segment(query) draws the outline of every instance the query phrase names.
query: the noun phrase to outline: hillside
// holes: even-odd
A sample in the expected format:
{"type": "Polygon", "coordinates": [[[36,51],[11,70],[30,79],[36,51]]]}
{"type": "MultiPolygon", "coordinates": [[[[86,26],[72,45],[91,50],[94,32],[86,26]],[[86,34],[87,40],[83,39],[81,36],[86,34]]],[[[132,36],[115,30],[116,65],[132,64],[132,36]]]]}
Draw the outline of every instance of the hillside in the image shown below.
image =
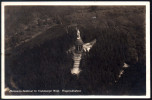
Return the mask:
{"type": "MultiPolygon", "coordinates": [[[[92,94],[109,95],[113,94],[118,95],[129,95],[127,94],[136,95],[145,95],[145,67],[146,69],[145,60],[145,7],[141,6],[118,6],[114,7],[110,6],[102,6],[94,7],[96,6],[77,7],[71,6],[59,7],[55,6],[51,7],[47,6],[43,7],[27,7],[21,6],[19,7],[7,7],[5,12],[6,16],[5,22],[6,38],[6,81],[6,87],[9,87],[11,89],[37,89],[41,90],[46,89],[60,89],[58,90],[67,89],[77,89],[83,91],[80,93],[58,93],[67,95],[70,94],[92,94]],[[85,43],[90,41],[96,38],[96,43],[90,51],[82,60],[80,66],[82,72],[78,78],[75,76],[71,75],[70,70],[72,68],[73,64],[71,56],[66,53],[66,52],[74,43],[76,36],[75,25],[80,29],[82,39],[85,43]],[[123,68],[124,63],[126,63],[130,66],[124,70],[122,77],[118,78],[120,72],[123,68]]],[[[40,93],[43,94],[49,94],[47,93],[40,93]]]]}

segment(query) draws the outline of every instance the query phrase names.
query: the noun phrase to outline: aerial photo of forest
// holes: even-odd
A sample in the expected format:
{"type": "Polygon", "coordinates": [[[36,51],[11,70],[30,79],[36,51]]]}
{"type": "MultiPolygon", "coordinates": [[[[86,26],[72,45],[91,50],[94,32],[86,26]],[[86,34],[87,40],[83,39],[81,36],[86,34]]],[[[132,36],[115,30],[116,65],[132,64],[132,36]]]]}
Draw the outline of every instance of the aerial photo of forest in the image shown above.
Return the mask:
{"type": "Polygon", "coordinates": [[[22,94],[29,95],[39,95],[37,94],[46,95],[146,95],[146,73],[145,28],[145,6],[6,6],[5,9],[5,88],[12,90],[64,90],[81,90],[81,92],[57,92],[21,93],[13,93],[5,92],[9,95],[22,94]],[[70,74],[70,70],[73,66],[73,62],[72,59],[66,51],[74,44],[76,37],[76,26],[80,31],[82,40],[86,43],[96,38],[96,43],[82,59],[80,65],[82,71],[78,76],[70,74]]]}

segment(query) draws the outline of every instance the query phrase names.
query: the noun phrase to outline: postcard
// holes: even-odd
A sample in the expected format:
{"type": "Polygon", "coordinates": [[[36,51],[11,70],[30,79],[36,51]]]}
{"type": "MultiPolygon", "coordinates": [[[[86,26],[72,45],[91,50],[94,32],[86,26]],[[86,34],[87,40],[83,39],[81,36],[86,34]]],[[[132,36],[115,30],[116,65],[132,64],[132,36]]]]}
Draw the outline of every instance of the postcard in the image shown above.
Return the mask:
{"type": "Polygon", "coordinates": [[[2,2],[1,10],[1,41],[2,45],[1,54],[1,95],[3,99],[30,99],[41,98],[39,99],[48,98],[59,98],[57,99],[66,98],[150,98],[150,2],[146,1],[134,2],[127,2],[123,1],[119,2],[114,1],[110,2],[97,1],[91,2],[82,2],[77,2],[2,2]]]}

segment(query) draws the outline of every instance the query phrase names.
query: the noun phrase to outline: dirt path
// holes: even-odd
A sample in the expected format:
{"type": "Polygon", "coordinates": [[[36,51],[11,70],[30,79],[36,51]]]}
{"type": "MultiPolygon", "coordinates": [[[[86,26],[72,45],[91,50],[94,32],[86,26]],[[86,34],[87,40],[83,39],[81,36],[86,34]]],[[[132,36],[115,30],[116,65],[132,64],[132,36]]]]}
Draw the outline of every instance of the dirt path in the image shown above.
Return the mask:
{"type": "MultiPolygon", "coordinates": [[[[27,40],[22,41],[14,47],[17,47],[23,44],[24,43],[29,42],[31,40],[44,33],[44,30],[45,31],[57,25],[58,24],[55,24],[51,26],[47,26],[47,27],[43,29],[43,31],[37,32],[37,34],[32,35],[31,38],[25,39],[27,40]]],[[[6,49],[6,53],[7,52],[13,48],[11,48],[10,47],[6,49]]]]}

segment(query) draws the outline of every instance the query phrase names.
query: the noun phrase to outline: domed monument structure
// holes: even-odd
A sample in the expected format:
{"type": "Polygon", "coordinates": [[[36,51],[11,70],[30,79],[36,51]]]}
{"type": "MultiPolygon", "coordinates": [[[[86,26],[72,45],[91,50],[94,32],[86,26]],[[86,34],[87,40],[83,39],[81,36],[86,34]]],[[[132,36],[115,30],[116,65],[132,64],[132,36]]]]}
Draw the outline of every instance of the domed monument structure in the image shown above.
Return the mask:
{"type": "Polygon", "coordinates": [[[84,44],[81,38],[79,29],[77,29],[77,40],[75,42],[75,52],[78,53],[82,53],[83,49],[83,44],[84,44]]]}

